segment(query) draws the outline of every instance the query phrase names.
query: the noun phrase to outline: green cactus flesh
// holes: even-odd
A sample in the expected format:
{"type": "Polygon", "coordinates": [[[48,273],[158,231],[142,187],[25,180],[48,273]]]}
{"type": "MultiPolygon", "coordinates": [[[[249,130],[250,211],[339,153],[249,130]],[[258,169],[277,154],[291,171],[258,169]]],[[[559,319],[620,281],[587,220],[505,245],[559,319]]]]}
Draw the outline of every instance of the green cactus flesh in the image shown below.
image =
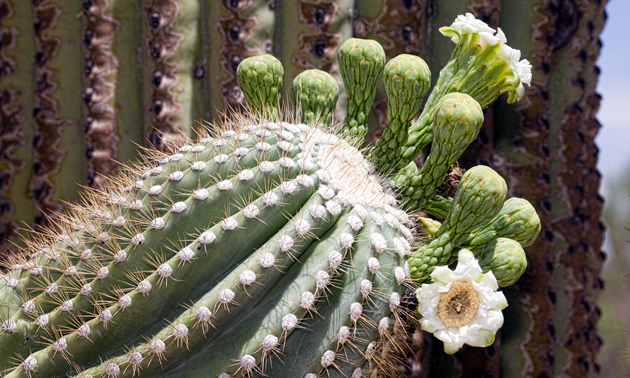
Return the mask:
{"type": "Polygon", "coordinates": [[[138,168],[102,192],[93,192],[87,206],[74,208],[74,214],[64,219],[62,231],[38,247],[41,252],[13,267],[2,282],[2,306],[3,331],[0,335],[0,360],[11,376],[61,376],[72,374],[99,376],[152,375],[166,371],[176,376],[248,375],[280,370],[293,377],[327,370],[331,375],[354,371],[364,365],[366,348],[381,347],[389,330],[370,326],[395,320],[405,279],[400,273],[412,239],[406,213],[393,207],[396,199],[385,191],[360,152],[342,139],[302,124],[276,123],[250,124],[244,119],[214,137],[207,136],[171,155],[153,155],[156,164],[138,168]],[[279,362],[293,355],[281,356],[298,336],[301,342],[319,346],[318,354],[307,353],[292,365],[279,362]],[[206,360],[206,364],[185,364],[190,359],[206,360]],[[102,360],[101,364],[81,372],[76,367],[87,368],[102,360]],[[322,324],[321,316],[335,321],[322,324]]]}

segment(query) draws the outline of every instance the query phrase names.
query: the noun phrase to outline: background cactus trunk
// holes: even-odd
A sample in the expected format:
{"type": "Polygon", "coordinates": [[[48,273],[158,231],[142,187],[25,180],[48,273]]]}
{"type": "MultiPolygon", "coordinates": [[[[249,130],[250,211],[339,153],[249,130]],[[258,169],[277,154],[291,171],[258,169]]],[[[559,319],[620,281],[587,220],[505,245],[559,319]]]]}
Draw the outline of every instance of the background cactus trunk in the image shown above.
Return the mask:
{"type": "MultiPolygon", "coordinates": [[[[503,99],[485,110],[485,123],[479,136],[459,162],[463,168],[486,163],[504,176],[513,195],[530,199],[541,219],[544,235],[528,249],[529,269],[515,287],[506,290],[510,304],[506,312],[506,325],[493,347],[467,348],[452,356],[443,355],[441,344],[430,338],[414,338],[418,348],[410,363],[410,374],[450,376],[540,376],[597,374],[596,355],[601,342],[596,333],[599,311],[595,302],[603,284],[599,278],[603,229],[599,221],[602,200],[598,196],[597,149],[593,141],[600,126],[595,117],[600,98],[595,92],[599,38],[605,19],[603,0],[368,0],[364,1],[300,0],[134,0],[37,0],[0,0],[0,172],[0,238],[13,241],[20,227],[44,224],[53,213],[76,199],[81,185],[98,186],[119,167],[111,159],[126,162],[138,156],[136,144],[165,150],[167,140],[177,141],[196,132],[202,119],[217,119],[227,107],[241,107],[245,100],[236,83],[235,71],[242,58],[272,52],[284,64],[286,85],[303,69],[318,68],[330,72],[341,83],[335,53],[340,43],[351,36],[376,39],[383,45],[388,60],[401,53],[418,54],[426,60],[436,81],[440,67],[447,62],[453,45],[435,30],[468,10],[493,27],[500,26],[533,65],[533,80],[524,100],[508,106],[503,99]]],[[[384,86],[380,83],[367,138],[378,138],[387,120],[384,86]]],[[[343,120],[343,111],[338,111],[335,119],[343,120]]]]}

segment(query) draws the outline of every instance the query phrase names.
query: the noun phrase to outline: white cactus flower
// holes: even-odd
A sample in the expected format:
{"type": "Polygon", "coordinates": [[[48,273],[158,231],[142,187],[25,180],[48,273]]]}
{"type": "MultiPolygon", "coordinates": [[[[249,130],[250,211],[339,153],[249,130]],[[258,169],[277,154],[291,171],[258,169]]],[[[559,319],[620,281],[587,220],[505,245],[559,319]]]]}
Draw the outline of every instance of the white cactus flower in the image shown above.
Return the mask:
{"type": "Polygon", "coordinates": [[[459,43],[461,36],[468,34],[478,33],[480,37],[484,39],[491,46],[496,44],[499,40],[495,35],[495,30],[482,21],[475,18],[475,16],[470,13],[466,13],[466,15],[459,15],[451,25],[450,27],[440,29],[443,35],[450,37],[455,44],[459,43]]]}
{"type": "Polygon", "coordinates": [[[431,276],[434,283],[424,284],[416,291],[419,302],[418,310],[422,316],[421,325],[423,330],[433,333],[435,337],[443,341],[446,353],[453,354],[465,344],[478,347],[486,347],[493,343],[496,332],[503,324],[503,316],[502,311],[507,305],[507,301],[503,293],[497,291],[498,287],[496,279],[491,271],[483,274],[478,262],[470,251],[464,248],[459,252],[457,268],[452,271],[446,266],[436,267],[431,276]]]}
{"type": "Polygon", "coordinates": [[[508,83],[513,83],[515,100],[520,100],[525,94],[524,84],[530,85],[532,76],[531,69],[532,67],[528,60],[520,60],[521,54],[520,50],[508,46],[506,37],[501,29],[496,30],[490,27],[484,22],[475,18],[470,12],[465,15],[459,15],[449,27],[440,28],[440,32],[445,36],[450,37],[453,42],[458,45],[462,42],[465,49],[475,44],[479,44],[484,49],[489,46],[494,46],[498,44],[497,56],[508,65],[513,74],[514,78],[508,78],[508,83]]]}

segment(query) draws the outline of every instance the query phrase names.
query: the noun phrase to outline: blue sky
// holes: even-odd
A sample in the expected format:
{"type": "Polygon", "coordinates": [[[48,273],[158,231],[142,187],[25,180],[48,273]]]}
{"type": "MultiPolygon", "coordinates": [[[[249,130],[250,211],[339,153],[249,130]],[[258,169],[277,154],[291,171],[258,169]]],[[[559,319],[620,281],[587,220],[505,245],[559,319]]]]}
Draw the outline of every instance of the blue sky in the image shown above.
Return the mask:
{"type": "MultiPolygon", "coordinates": [[[[598,117],[602,127],[595,141],[600,149],[598,166],[603,179],[600,191],[605,199],[605,207],[609,212],[611,222],[618,222],[621,224],[607,225],[609,229],[613,227],[619,230],[628,224],[628,216],[630,216],[630,199],[625,192],[616,191],[615,183],[619,184],[630,171],[630,113],[630,74],[629,70],[630,62],[630,44],[626,35],[628,19],[630,15],[630,0],[611,0],[606,7],[608,20],[601,37],[603,45],[598,62],[601,72],[597,89],[603,97],[598,117]]],[[[611,254],[612,248],[611,240],[607,237],[603,249],[606,253],[611,254]]],[[[614,258],[609,258],[606,265],[614,264],[614,258]]],[[[626,233],[626,239],[630,241],[630,234],[626,233]]],[[[629,245],[626,249],[626,253],[630,252],[629,245]]]]}
{"type": "Polygon", "coordinates": [[[598,117],[603,126],[596,140],[600,150],[599,162],[598,167],[603,175],[605,188],[617,176],[628,171],[630,165],[630,43],[627,35],[628,19],[630,15],[630,0],[611,0],[607,6],[608,21],[601,37],[603,45],[598,63],[601,73],[597,89],[603,98],[598,117]]]}

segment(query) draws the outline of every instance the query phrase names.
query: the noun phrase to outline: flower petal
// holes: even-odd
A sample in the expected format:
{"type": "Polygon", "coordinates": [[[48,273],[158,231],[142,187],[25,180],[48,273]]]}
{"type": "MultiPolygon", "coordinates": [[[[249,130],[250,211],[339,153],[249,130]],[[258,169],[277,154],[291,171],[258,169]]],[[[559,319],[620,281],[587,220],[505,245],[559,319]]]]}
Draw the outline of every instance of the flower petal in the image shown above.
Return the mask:
{"type": "Polygon", "coordinates": [[[458,258],[458,263],[456,268],[453,272],[453,279],[459,281],[475,281],[479,278],[482,273],[482,270],[479,265],[472,252],[465,248],[459,251],[458,258]]]}
{"type": "Polygon", "coordinates": [[[476,324],[489,331],[496,332],[503,324],[504,320],[503,315],[501,311],[494,310],[490,310],[485,317],[477,317],[474,322],[476,324]]]}
{"type": "Polygon", "coordinates": [[[446,328],[439,318],[436,313],[436,317],[427,317],[423,318],[420,322],[422,330],[432,333],[434,333],[439,330],[444,329],[446,328]]]}
{"type": "Polygon", "coordinates": [[[508,305],[507,299],[506,298],[503,292],[497,292],[498,300],[498,302],[496,306],[491,309],[495,310],[499,310],[498,311],[505,309],[508,305]]]}
{"type": "Polygon", "coordinates": [[[431,276],[434,282],[437,281],[444,283],[446,283],[450,282],[454,280],[453,273],[448,267],[449,266],[437,266],[431,274],[431,276]]]}
{"type": "Polygon", "coordinates": [[[467,329],[462,329],[468,327],[463,327],[459,329],[453,328],[440,329],[434,333],[435,337],[444,342],[444,349],[446,353],[451,354],[456,352],[464,345],[466,341],[466,337],[467,329]]]}
{"type": "Polygon", "coordinates": [[[487,272],[476,281],[494,291],[498,290],[498,284],[496,278],[491,270],[487,272]]]}
{"type": "Polygon", "coordinates": [[[506,44],[507,42],[506,36],[505,35],[501,28],[497,28],[497,31],[496,36],[498,39],[502,44],[506,44]]]}
{"type": "Polygon", "coordinates": [[[494,333],[485,329],[480,329],[478,333],[474,334],[469,333],[466,344],[476,347],[486,347],[490,345],[494,342],[495,337],[494,333]]]}

